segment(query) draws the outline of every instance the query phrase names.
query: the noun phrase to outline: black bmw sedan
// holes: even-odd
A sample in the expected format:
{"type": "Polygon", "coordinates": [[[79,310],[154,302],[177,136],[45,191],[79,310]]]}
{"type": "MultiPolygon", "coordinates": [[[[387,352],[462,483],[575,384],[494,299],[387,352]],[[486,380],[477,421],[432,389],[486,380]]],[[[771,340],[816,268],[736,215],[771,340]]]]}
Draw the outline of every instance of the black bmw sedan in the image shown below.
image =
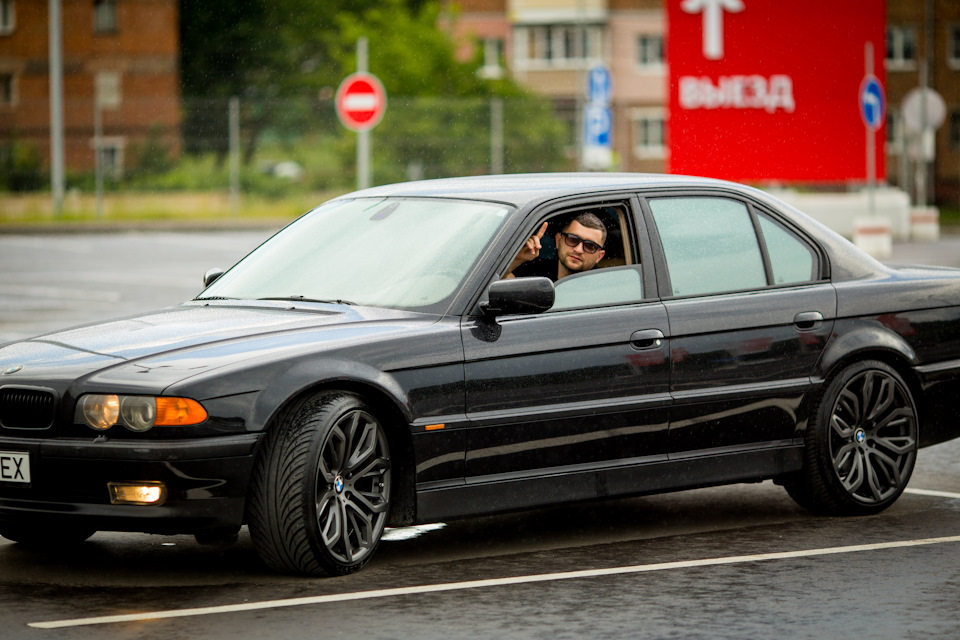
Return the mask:
{"type": "Polygon", "coordinates": [[[954,407],[960,392],[960,269],[884,266],[815,221],[761,191],[728,182],[673,176],[617,174],[546,174],[445,179],[377,187],[336,198],[307,213],[225,272],[211,269],[199,296],[172,308],[40,336],[0,347],[0,536],[29,545],[80,542],[99,530],[195,534],[199,540],[229,539],[245,524],[264,562],[279,571],[335,576],[357,570],[371,558],[386,527],[579,501],[772,479],[802,506],[821,514],[852,515],[877,513],[896,501],[909,481],[918,448],[960,435],[954,407]]]}

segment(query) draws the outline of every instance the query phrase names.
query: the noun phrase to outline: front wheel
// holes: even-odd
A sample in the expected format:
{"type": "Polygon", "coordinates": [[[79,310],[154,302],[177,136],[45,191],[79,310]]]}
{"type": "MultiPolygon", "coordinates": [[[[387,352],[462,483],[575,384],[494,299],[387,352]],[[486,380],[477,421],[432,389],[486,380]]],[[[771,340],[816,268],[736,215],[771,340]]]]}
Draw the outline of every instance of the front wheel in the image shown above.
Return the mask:
{"type": "Polygon", "coordinates": [[[803,471],[785,484],[787,491],[801,505],[816,513],[828,515],[866,515],[880,512],[895,502],[906,487],[914,467],[918,445],[918,422],[917,411],[910,390],[896,370],[880,361],[864,361],[850,365],[829,381],[816,409],[806,437],[805,465],[803,471]]]}
{"type": "Polygon", "coordinates": [[[388,443],[384,427],[360,397],[346,393],[320,393],[291,408],[266,435],[252,478],[248,512],[249,530],[256,548],[266,563],[277,570],[310,575],[343,575],[357,570],[368,562],[379,543],[387,519],[390,496],[391,464],[388,443]]]}

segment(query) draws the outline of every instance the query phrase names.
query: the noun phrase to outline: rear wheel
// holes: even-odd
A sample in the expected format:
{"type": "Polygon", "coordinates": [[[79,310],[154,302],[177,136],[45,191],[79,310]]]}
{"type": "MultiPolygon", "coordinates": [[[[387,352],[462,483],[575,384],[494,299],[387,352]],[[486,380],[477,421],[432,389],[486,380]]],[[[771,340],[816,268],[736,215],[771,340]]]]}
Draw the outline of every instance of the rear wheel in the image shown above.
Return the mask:
{"type": "Polygon", "coordinates": [[[368,562],[379,543],[388,516],[391,473],[390,453],[384,427],[360,397],[346,393],[322,393],[314,396],[292,408],[265,437],[252,478],[248,517],[250,533],[258,552],[267,564],[277,570],[310,575],[343,575],[357,570],[368,562]]]}
{"type": "Polygon", "coordinates": [[[805,469],[785,485],[788,492],[800,505],[814,512],[829,515],[866,515],[880,512],[895,502],[906,487],[914,467],[918,442],[918,421],[916,408],[910,390],[896,370],[880,361],[863,361],[846,367],[827,384],[807,431],[805,469]]]}

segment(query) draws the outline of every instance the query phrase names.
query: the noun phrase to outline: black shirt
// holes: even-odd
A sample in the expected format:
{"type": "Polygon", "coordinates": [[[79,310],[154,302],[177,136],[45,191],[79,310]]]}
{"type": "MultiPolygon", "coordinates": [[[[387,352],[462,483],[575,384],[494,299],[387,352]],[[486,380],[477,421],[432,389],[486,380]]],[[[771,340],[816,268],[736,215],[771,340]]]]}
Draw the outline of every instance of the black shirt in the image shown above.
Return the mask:
{"type": "Polygon", "coordinates": [[[516,268],[512,274],[516,277],[548,277],[551,281],[556,282],[558,278],[559,264],[558,257],[550,259],[537,258],[529,262],[523,264],[516,268]]]}

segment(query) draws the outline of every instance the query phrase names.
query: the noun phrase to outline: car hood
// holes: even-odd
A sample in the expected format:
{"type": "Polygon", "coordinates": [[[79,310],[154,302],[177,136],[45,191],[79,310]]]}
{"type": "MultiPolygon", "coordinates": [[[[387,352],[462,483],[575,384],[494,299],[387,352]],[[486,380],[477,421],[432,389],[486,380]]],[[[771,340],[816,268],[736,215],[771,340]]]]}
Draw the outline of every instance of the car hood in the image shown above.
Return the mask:
{"type": "Polygon", "coordinates": [[[163,369],[167,383],[236,361],[244,360],[296,339],[292,336],[305,331],[320,332],[309,341],[337,342],[371,334],[396,331],[399,325],[434,323],[438,317],[408,312],[375,308],[316,303],[261,301],[242,303],[235,301],[194,302],[158,311],[69,329],[0,347],[0,386],[11,384],[41,384],[60,387],[55,381],[69,382],[103,370],[134,364],[143,373],[163,369]]]}

